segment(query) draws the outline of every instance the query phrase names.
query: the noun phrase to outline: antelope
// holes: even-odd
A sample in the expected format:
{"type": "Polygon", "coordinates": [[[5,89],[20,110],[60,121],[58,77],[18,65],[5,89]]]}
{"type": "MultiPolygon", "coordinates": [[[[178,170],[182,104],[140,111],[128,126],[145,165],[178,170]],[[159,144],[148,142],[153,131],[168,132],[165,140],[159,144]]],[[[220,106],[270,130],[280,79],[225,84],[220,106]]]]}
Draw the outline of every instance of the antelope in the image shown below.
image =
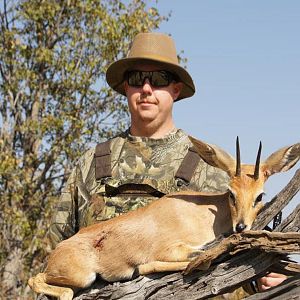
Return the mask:
{"type": "Polygon", "coordinates": [[[296,164],[300,157],[300,143],[280,149],[268,157],[264,162],[260,164],[261,148],[260,144],[255,165],[249,165],[241,164],[238,137],[236,144],[236,159],[215,145],[207,144],[194,138],[190,137],[193,144],[202,159],[211,165],[225,171],[230,176],[228,191],[221,193],[209,193],[190,191],[183,191],[167,195],[146,206],[109,220],[105,221],[83,228],[75,235],[59,243],[50,256],[45,271],[29,279],[29,285],[35,292],[57,297],[62,300],[69,300],[73,298],[74,291],[89,287],[96,279],[96,274],[100,275],[102,279],[111,282],[131,279],[135,275],[145,275],[156,272],[177,271],[183,271],[194,257],[201,252],[201,247],[227,231],[241,232],[250,228],[262,206],[263,185],[267,178],[275,173],[288,170],[296,164]]]}

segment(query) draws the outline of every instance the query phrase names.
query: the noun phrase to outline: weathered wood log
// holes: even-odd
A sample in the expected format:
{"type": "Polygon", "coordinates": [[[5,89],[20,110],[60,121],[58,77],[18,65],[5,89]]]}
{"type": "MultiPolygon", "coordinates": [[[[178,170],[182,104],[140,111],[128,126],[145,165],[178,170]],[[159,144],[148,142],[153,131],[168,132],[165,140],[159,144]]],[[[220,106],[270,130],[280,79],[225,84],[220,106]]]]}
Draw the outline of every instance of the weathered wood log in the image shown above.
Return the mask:
{"type": "Polygon", "coordinates": [[[286,186],[269,202],[264,206],[262,210],[259,214],[252,227],[252,230],[262,229],[269,224],[272,220],[293,198],[298,192],[300,188],[300,169],[298,169],[292,178],[286,186]]]}
{"type": "Polygon", "coordinates": [[[299,272],[300,274],[300,264],[297,263],[290,260],[285,261],[283,260],[280,261],[271,266],[270,271],[273,272],[278,273],[282,272],[288,276],[293,276],[298,274],[299,272]]]}
{"type": "Polygon", "coordinates": [[[239,252],[251,249],[258,249],[268,253],[268,252],[284,254],[296,253],[300,255],[300,233],[282,233],[278,232],[256,231],[245,231],[247,232],[233,234],[227,238],[223,239],[219,244],[214,247],[207,250],[201,254],[189,264],[187,268],[184,272],[184,274],[188,274],[194,270],[206,268],[211,265],[211,263],[219,257],[222,256],[224,260],[228,255],[233,255],[239,252]]]}
{"type": "Polygon", "coordinates": [[[286,232],[300,232],[300,203],[287,218],[276,228],[275,227],[275,231],[286,232]]]}

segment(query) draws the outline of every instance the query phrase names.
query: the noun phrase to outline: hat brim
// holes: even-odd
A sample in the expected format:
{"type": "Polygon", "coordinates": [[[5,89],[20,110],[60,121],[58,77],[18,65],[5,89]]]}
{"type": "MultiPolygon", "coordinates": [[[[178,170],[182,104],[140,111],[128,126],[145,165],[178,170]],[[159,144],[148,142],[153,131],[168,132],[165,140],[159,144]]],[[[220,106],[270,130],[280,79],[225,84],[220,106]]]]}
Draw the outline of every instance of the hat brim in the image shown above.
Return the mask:
{"type": "Polygon", "coordinates": [[[182,67],[178,65],[162,61],[159,61],[155,59],[151,59],[143,57],[136,57],[132,58],[127,58],[121,59],[111,64],[108,68],[106,74],[106,79],[109,86],[119,93],[126,96],[124,88],[124,76],[127,70],[132,70],[139,65],[144,64],[150,64],[156,66],[161,70],[165,70],[170,72],[178,77],[183,84],[183,87],[179,96],[175,101],[190,97],[195,94],[195,87],[192,79],[188,72],[182,67]]]}

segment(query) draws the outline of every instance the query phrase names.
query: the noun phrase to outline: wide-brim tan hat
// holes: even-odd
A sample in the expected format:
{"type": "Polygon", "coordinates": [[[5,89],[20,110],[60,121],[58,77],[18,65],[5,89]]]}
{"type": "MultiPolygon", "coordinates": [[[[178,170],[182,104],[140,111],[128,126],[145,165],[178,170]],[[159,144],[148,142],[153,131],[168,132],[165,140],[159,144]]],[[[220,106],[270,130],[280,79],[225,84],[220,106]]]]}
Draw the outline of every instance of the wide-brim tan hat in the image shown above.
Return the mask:
{"type": "Polygon", "coordinates": [[[149,64],[156,66],[158,70],[166,70],[176,75],[183,84],[182,90],[179,96],[176,100],[177,101],[181,99],[191,97],[195,92],[195,87],[192,79],[188,72],[182,67],[179,64],[174,41],[170,36],[160,33],[139,33],[134,39],[127,57],[119,60],[111,64],[108,68],[106,74],[106,78],[107,82],[114,90],[123,95],[125,95],[124,84],[124,76],[126,71],[133,70],[142,64],[149,64]]]}

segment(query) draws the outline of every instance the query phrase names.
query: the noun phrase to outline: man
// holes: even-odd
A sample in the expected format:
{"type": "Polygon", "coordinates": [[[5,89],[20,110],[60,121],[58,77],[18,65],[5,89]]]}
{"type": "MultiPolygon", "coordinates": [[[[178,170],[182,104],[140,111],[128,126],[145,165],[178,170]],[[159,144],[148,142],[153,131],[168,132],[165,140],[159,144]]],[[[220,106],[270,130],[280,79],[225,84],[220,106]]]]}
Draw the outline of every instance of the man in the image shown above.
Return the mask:
{"type": "Polygon", "coordinates": [[[186,133],[176,128],[172,114],[174,102],[187,98],[193,95],[195,91],[193,80],[187,71],[179,65],[174,42],[169,36],[158,33],[141,33],[136,36],[127,57],[111,64],[107,71],[106,77],[108,83],[114,90],[127,97],[131,120],[130,128],[125,132],[114,138],[86,152],[79,161],[72,173],[63,192],[50,228],[50,238],[53,247],[60,241],[73,235],[82,227],[114,217],[120,214],[147,204],[165,194],[188,188],[200,191],[222,192],[227,189],[228,176],[222,171],[206,164],[191,148],[191,144],[186,133]]]}

